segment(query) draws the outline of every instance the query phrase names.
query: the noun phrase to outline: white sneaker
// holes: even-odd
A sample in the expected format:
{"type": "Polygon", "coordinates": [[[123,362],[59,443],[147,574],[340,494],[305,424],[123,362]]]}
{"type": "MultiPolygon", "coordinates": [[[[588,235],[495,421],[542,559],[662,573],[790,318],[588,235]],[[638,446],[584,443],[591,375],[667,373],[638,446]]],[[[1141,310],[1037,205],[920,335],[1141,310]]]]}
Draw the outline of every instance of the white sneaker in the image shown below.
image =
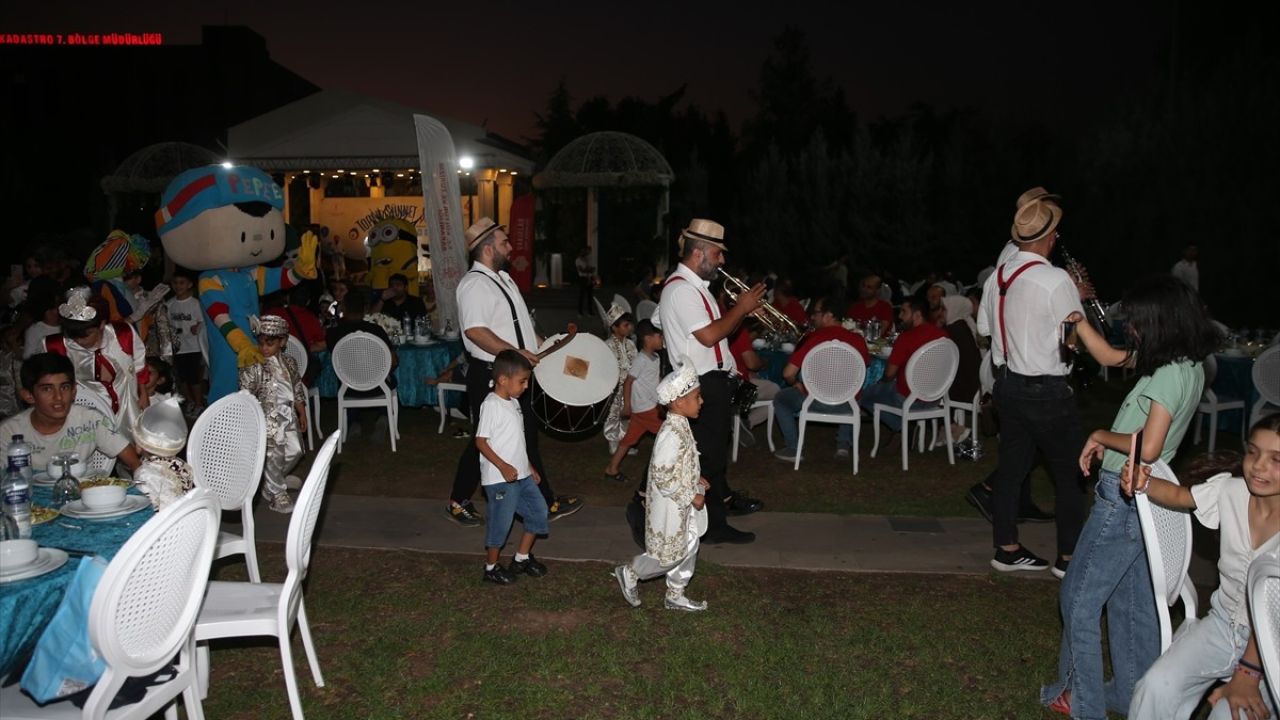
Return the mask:
{"type": "Polygon", "coordinates": [[[847,448],[838,448],[835,452],[835,457],[838,459],[848,459],[850,456],[850,450],[847,448]]]}
{"type": "Polygon", "coordinates": [[[626,602],[633,607],[640,607],[642,603],[637,591],[636,581],[631,575],[629,568],[625,565],[619,565],[615,569],[613,573],[618,583],[626,602]]]}
{"type": "Polygon", "coordinates": [[[294,509],[294,504],[286,491],[271,498],[269,502],[269,508],[273,511],[282,514],[291,514],[294,509]]]}
{"type": "Polygon", "coordinates": [[[698,612],[705,611],[709,604],[705,601],[693,601],[682,594],[674,597],[668,595],[664,601],[664,607],[669,610],[675,610],[687,612],[698,612]]]}
{"type": "Polygon", "coordinates": [[[633,446],[625,453],[629,456],[634,456],[639,454],[638,448],[633,446]]]}

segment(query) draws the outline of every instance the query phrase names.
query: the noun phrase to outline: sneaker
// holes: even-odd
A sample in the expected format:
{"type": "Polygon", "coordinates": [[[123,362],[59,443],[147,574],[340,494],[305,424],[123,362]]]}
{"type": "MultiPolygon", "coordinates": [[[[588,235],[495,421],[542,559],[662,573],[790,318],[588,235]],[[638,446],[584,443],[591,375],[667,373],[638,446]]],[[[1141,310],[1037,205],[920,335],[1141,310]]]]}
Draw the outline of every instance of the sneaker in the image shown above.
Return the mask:
{"type": "Polygon", "coordinates": [[[1049,513],[1042,510],[1033,503],[1019,510],[1017,522],[1046,523],[1055,521],[1056,517],[1053,513],[1049,513]]]}
{"type": "Polygon", "coordinates": [[[991,506],[992,498],[992,491],[986,487],[981,483],[977,483],[970,488],[966,493],[965,499],[972,506],[990,523],[993,522],[993,514],[991,506]]]}
{"type": "Polygon", "coordinates": [[[1071,716],[1071,707],[1069,691],[1065,690],[1046,707],[1050,710],[1069,717],[1071,716]]]}
{"type": "Polygon", "coordinates": [[[292,490],[299,490],[302,486],[302,479],[294,475],[288,475],[285,479],[284,484],[287,489],[292,490]]]}
{"type": "Polygon", "coordinates": [[[796,450],[794,449],[784,447],[776,451],[773,455],[778,459],[789,462],[794,462],[796,458],[796,450]]]}
{"type": "Polygon", "coordinates": [[[1054,563],[1051,569],[1052,574],[1059,579],[1065,578],[1070,561],[1060,556],[1054,563]]]}
{"type": "Polygon", "coordinates": [[[501,585],[509,585],[514,583],[519,579],[500,564],[496,564],[492,570],[485,569],[483,576],[483,581],[501,585]]]}
{"type": "Polygon", "coordinates": [[[283,492],[269,499],[269,508],[273,511],[282,514],[289,514],[293,512],[294,508],[293,502],[287,493],[283,492]]]}
{"type": "Polygon", "coordinates": [[[997,548],[994,557],[990,563],[993,568],[1003,572],[1026,571],[1038,571],[1046,569],[1050,566],[1048,562],[1032,553],[1025,548],[1020,546],[1017,550],[1009,551],[997,548]]]}
{"type": "Polygon", "coordinates": [[[638,448],[633,446],[633,447],[629,448],[627,452],[627,456],[634,456],[639,454],[638,448]]]}
{"type": "Polygon", "coordinates": [[[509,572],[514,575],[522,574],[526,574],[532,577],[542,577],[546,575],[548,571],[545,565],[537,561],[531,553],[526,561],[520,561],[513,559],[509,565],[509,572]]]}
{"type": "Polygon", "coordinates": [[[705,611],[709,604],[705,601],[692,601],[682,594],[677,596],[668,595],[664,601],[664,607],[669,610],[674,610],[688,612],[698,612],[705,611]]]}
{"type": "Polygon", "coordinates": [[[850,449],[846,448],[838,448],[835,452],[835,459],[848,459],[850,456],[850,449]]]}
{"type": "Polygon", "coordinates": [[[725,507],[728,515],[739,516],[750,514],[758,511],[763,508],[763,502],[758,499],[750,497],[745,491],[740,492],[734,492],[725,499],[725,507]]]}
{"type": "Polygon", "coordinates": [[[619,565],[615,569],[613,573],[618,583],[624,598],[627,603],[634,608],[642,606],[641,600],[638,594],[636,583],[629,570],[626,565],[619,565]]]}
{"type": "Polygon", "coordinates": [[[557,496],[548,508],[548,519],[552,521],[574,514],[581,508],[583,504],[582,500],[574,496],[557,496]]]}
{"type": "Polygon", "coordinates": [[[470,431],[466,429],[459,429],[454,432],[452,437],[459,439],[463,439],[470,438],[472,435],[470,431]]]}
{"type": "Polygon", "coordinates": [[[475,527],[481,525],[483,520],[470,504],[460,505],[451,502],[446,509],[446,515],[456,523],[465,527],[475,527]]]}

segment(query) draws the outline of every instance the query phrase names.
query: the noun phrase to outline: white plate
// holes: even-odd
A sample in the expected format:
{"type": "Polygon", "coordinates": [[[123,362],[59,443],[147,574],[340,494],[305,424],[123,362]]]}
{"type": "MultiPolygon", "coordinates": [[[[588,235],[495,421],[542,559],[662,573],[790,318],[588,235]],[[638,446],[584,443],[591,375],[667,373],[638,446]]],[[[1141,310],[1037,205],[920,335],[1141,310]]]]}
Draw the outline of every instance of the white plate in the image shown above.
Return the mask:
{"type": "Polygon", "coordinates": [[[51,487],[56,483],[56,479],[44,472],[38,472],[33,474],[31,484],[34,486],[51,487]]]}
{"type": "Polygon", "coordinates": [[[107,519],[131,514],[151,506],[151,502],[147,497],[139,495],[126,495],[124,503],[114,508],[99,510],[90,510],[84,505],[82,500],[72,501],[63,506],[61,513],[69,517],[84,519],[107,519]]]}
{"type": "Polygon", "coordinates": [[[0,574],[0,584],[5,584],[36,577],[55,571],[68,561],[68,556],[66,552],[55,548],[39,548],[36,561],[6,573],[0,574]]]}
{"type": "Polygon", "coordinates": [[[432,339],[423,341],[415,340],[411,341],[409,344],[416,346],[428,346],[432,345],[437,344],[438,341],[432,339]]]}

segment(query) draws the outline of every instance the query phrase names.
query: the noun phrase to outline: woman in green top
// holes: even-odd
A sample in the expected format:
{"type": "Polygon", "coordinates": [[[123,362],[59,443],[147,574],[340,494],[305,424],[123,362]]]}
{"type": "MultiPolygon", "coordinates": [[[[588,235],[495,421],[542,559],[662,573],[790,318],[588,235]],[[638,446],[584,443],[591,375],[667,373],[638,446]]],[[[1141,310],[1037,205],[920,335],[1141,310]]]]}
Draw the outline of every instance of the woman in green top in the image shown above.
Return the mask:
{"type": "Polygon", "coordinates": [[[1080,456],[1080,467],[1087,475],[1094,460],[1101,458],[1095,502],[1077,543],[1060,590],[1060,606],[1064,624],[1057,682],[1042,689],[1042,704],[1075,718],[1105,718],[1108,710],[1126,713],[1136,683],[1159,655],[1160,640],[1152,588],[1136,508],[1119,490],[1119,475],[1136,430],[1144,431],[1140,454],[1147,462],[1172,459],[1196,410],[1203,388],[1202,360],[1217,347],[1219,339],[1195,290],[1168,275],[1144,279],[1127,292],[1122,302],[1127,316],[1128,350],[1114,348],[1077,313],[1070,320],[1076,322],[1079,337],[1092,356],[1104,365],[1134,368],[1140,378],[1125,399],[1110,430],[1098,429],[1089,436],[1080,456]],[[1100,624],[1104,607],[1107,613],[1113,679],[1104,683],[1100,624]]]}

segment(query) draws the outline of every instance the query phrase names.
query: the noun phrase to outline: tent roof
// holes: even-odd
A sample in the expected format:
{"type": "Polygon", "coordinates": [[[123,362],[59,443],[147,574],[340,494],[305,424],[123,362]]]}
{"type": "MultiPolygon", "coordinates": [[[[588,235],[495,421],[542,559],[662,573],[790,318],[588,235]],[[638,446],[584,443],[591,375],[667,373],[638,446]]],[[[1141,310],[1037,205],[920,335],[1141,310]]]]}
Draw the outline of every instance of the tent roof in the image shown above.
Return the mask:
{"type": "MultiPolygon", "coordinates": [[[[431,114],[391,102],[339,90],[324,90],[232,127],[228,130],[228,152],[231,159],[271,170],[416,167],[420,164],[413,114],[431,114]]],[[[507,148],[511,143],[489,133],[480,126],[434,115],[449,130],[459,157],[472,156],[477,168],[505,168],[531,174],[533,160],[507,148]]]]}

